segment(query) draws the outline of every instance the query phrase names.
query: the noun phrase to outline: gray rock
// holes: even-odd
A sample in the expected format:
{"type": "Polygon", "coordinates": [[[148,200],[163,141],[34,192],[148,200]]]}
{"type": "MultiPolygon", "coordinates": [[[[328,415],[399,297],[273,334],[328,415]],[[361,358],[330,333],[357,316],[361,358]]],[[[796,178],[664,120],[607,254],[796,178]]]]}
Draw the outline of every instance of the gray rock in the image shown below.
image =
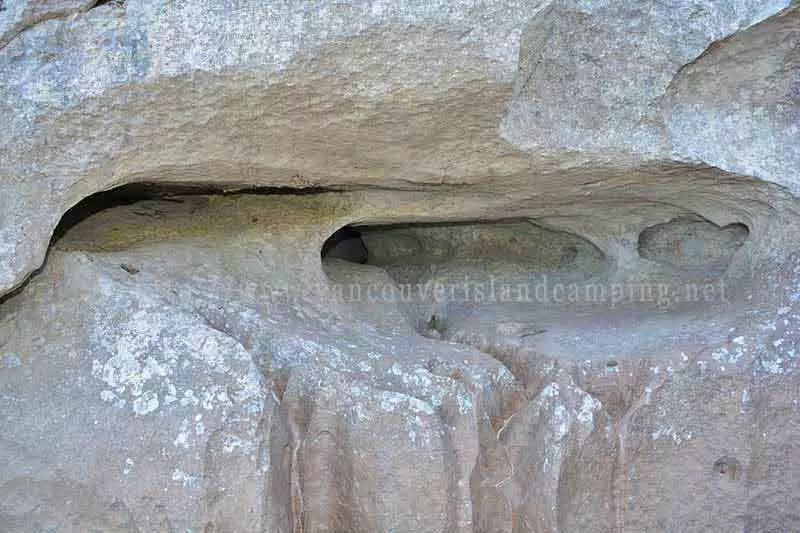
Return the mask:
{"type": "Polygon", "coordinates": [[[84,12],[92,7],[96,0],[5,0],[0,6],[0,48],[4,47],[13,39],[26,30],[36,25],[52,19],[66,19],[74,15],[84,12]]]}
{"type": "MultiPolygon", "coordinates": [[[[756,243],[784,224],[753,213],[753,235],[734,251],[727,277],[756,296],[746,307],[736,302],[701,302],[665,311],[632,301],[615,309],[606,302],[509,302],[450,298],[431,314],[436,301],[415,293],[409,302],[371,298],[367,287],[399,287],[385,266],[318,258],[324,240],[347,219],[365,220],[381,201],[424,214],[432,201],[384,191],[365,202],[362,194],[192,196],[150,200],[100,211],[62,233],[42,271],[0,307],[0,341],[5,354],[16,354],[22,364],[0,368],[0,518],[17,530],[84,530],[359,531],[603,531],[629,523],[631,530],[747,527],[759,529],[795,528],[796,477],[788,464],[796,454],[791,443],[800,321],[797,258],[770,265],[756,243]],[[765,289],[747,286],[742,254],[761,265],[765,289]],[[414,333],[420,320],[438,331],[433,339],[414,333]],[[792,282],[772,297],[768,287],[783,275],[792,282]],[[346,298],[353,283],[364,285],[363,299],[346,298]],[[771,504],[758,495],[772,491],[782,494],[771,504]],[[720,473],[722,456],[734,468],[720,473]]],[[[581,271],[581,261],[563,262],[552,250],[580,240],[519,221],[508,224],[404,225],[398,236],[417,231],[430,259],[457,279],[464,262],[441,262],[441,250],[457,248],[475,276],[520,282],[520,263],[581,271]],[[548,245],[539,261],[529,257],[542,242],[548,245]]],[[[628,269],[612,257],[614,267],[575,281],[610,284],[628,269]]],[[[693,233],[713,237],[729,232],[706,222],[693,233]]],[[[390,227],[364,225],[361,235],[392,235],[390,227]]],[[[637,210],[604,228],[637,224],[637,210]]],[[[396,264],[408,255],[388,253],[396,264]]]]}
{"type": "Polygon", "coordinates": [[[795,6],[717,44],[692,63],[686,66],[673,81],[664,102],[665,120],[675,155],[682,160],[701,161],[734,172],[755,176],[782,184],[798,194],[797,170],[800,166],[800,46],[800,9],[795,6]]]}
{"type": "Polygon", "coordinates": [[[4,0],[0,5],[0,411],[0,528],[16,531],[428,531],[433,532],[798,531],[797,419],[800,276],[798,221],[798,7],[785,0],[645,3],[628,1],[351,2],[73,2],[4,0]]]}
{"type": "MultiPolygon", "coordinates": [[[[721,165],[720,159],[681,149],[698,137],[692,132],[681,133],[672,110],[666,128],[660,105],[672,79],[713,43],[779,12],[787,2],[731,2],[709,6],[680,1],[676,5],[588,2],[497,1],[493,3],[329,4],[238,4],[228,9],[198,1],[180,4],[127,2],[102,4],[10,2],[2,13],[5,44],[0,49],[0,113],[5,126],[0,133],[0,193],[8,204],[0,213],[0,292],[17,287],[42,262],[50,235],[67,208],[93,193],[131,182],[219,183],[227,187],[263,185],[297,187],[414,187],[422,184],[473,183],[490,178],[509,183],[529,181],[532,174],[579,170],[589,179],[600,168],[625,168],[638,161],[674,157],[721,165]]],[[[733,172],[756,170],[760,178],[785,184],[796,150],[790,143],[783,152],[784,162],[768,172],[744,165],[721,166],[733,172]]],[[[791,107],[776,114],[783,141],[792,141],[791,107]]],[[[752,161],[774,157],[753,150],[752,161]]],[[[720,146],[714,138],[699,145],[720,146]]]]}
{"type": "Polygon", "coordinates": [[[628,153],[647,158],[663,158],[669,156],[670,140],[665,133],[659,105],[675,75],[714,43],[766,18],[788,5],[786,0],[772,2],[748,1],[704,3],[688,2],[627,2],[557,1],[532,19],[523,34],[515,92],[500,130],[506,138],[527,150],[556,151],[576,150],[591,152],[601,157],[605,154],[628,153]]]}

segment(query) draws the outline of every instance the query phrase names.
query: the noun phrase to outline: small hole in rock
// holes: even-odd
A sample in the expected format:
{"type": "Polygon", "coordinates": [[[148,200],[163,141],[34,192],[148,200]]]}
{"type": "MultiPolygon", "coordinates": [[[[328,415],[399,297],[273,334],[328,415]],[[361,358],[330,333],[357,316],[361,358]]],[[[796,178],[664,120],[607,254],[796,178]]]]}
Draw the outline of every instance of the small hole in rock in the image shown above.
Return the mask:
{"type": "Polygon", "coordinates": [[[321,253],[322,259],[339,259],[355,263],[363,264],[367,262],[368,258],[368,252],[359,231],[350,227],[344,227],[333,234],[324,244],[321,253]]]}
{"type": "Polygon", "coordinates": [[[741,465],[739,461],[733,457],[723,456],[714,462],[713,471],[717,474],[722,475],[726,475],[733,480],[738,480],[741,470],[741,465]]]}
{"type": "Polygon", "coordinates": [[[123,269],[123,270],[132,275],[136,275],[141,271],[136,267],[135,266],[128,264],[124,263],[119,266],[123,269]]]}

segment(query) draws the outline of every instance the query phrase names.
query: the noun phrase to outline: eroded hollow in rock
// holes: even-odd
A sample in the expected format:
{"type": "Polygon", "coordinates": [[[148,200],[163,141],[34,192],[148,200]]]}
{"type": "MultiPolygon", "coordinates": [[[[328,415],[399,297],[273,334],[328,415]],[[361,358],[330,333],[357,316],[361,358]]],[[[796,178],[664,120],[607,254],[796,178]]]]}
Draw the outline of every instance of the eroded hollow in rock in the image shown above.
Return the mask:
{"type": "Polygon", "coordinates": [[[617,360],[665,351],[665,345],[686,346],[726,336],[730,321],[724,304],[734,289],[725,277],[748,237],[748,228],[742,224],[717,225],[684,211],[672,216],[654,211],[633,210],[629,220],[623,211],[601,205],[590,217],[580,212],[544,218],[522,216],[504,219],[457,219],[437,222],[365,223],[347,225],[323,238],[331,222],[347,216],[368,221],[370,216],[358,213],[358,196],[342,191],[268,189],[248,190],[243,194],[194,186],[154,186],[140,183],[91,196],[67,212],[53,238],[59,251],[89,253],[126,282],[145,283],[155,275],[170,277],[186,275],[242,287],[262,300],[266,286],[294,287],[337,313],[353,313],[352,320],[383,330],[469,344],[488,350],[525,347],[557,357],[617,360]],[[339,293],[332,301],[330,289],[339,293]]]}
{"type": "MultiPolygon", "coordinates": [[[[593,243],[573,233],[545,228],[528,219],[347,226],[332,234],[322,247],[323,266],[330,279],[339,286],[343,299],[360,306],[372,308],[371,317],[378,317],[386,313],[388,307],[397,305],[417,332],[429,337],[479,343],[468,337],[518,318],[527,323],[546,306],[541,305],[548,296],[544,285],[549,283],[568,284],[588,283],[601,277],[612,268],[610,261],[593,243]]],[[[543,331],[535,328],[519,332],[522,338],[533,336],[543,331]]]]}
{"type": "Polygon", "coordinates": [[[337,231],[326,240],[323,246],[321,253],[323,259],[339,259],[351,262],[362,264],[366,263],[369,257],[369,254],[360,232],[353,228],[348,226],[337,231]]]}
{"type": "Polygon", "coordinates": [[[701,217],[680,217],[665,223],[649,226],[640,233],[637,246],[639,255],[643,258],[684,271],[704,271],[707,276],[718,276],[726,271],[736,251],[743,246],[749,235],[749,227],[740,223],[734,223],[721,227],[701,217]]]}
{"type": "Polygon", "coordinates": [[[610,257],[591,241],[575,233],[543,227],[531,219],[345,226],[331,235],[321,248],[323,268],[344,301],[366,310],[370,317],[403,315],[418,333],[432,338],[469,343],[493,350],[498,346],[534,346],[547,352],[575,357],[614,354],[622,357],[664,349],[666,342],[687,344],[707,335],[722,335],[724,320],[717,321],[719,332],[697,316],[720,318],[718,309],[734,293],[724,276],[735,254],[748,238],[748,228],[741,223],[720,227],[699,216],[687,216],[648,226],[644,224],[632,251],[640,257],[620,267],[618,257],[610,257]]]}
{"type": "MultiPolygon", "coordinates": [[[[194,205],[188,211],[179,204],[192,204],[188,199],[200,199],[195,203],[206,204],[208,199],[219,198],[230,198],[233,203],[237,197],[266,197],[295,196],[299,197],[329,192],[327,189],[312,187],[301,189],[282,187],[259,187],[194,183],[160,183],[136,182],[93,194],[85,198],[65,212],[53,233],[50,242],[51,247],[75,227],[96,216],[101,220],[117,223],[123,228],[129,229],[135,225],[131,221],[140,221],[147,218],[170,220],[174,230],[190,221],[184,217],[188,214],[197,214],[199,218],[207,208],[194,205]]],[[[95,233],[106,230],[103,236],[91,235],[95,243],[101,246],[108,243],[108,226],[94,228],[95,233]]],[[[87,228],[91,224],[83,224],[83,228],[73,234],[73,239],[90,232],[87,228]]],[[[252,216],[248,222],[258,222],[258,216],[252,216]]],[[[70,247],[75,248],[76,244],[71,242],[70,247]]]]}
{"type": "Polygon", "coordinates": [[[386,225],[372,226],[347,226],[334,233],[322,247],[322,261],[337,259],[384,268],[399,282],[416,280],[434,270],[486,277],[510,278],[532,274],[555,274],[572,279],[587,279],[608,269],[606,256],[589,241],[575,234],[547,229],[529,220],[503,220],[499,221],[386,225]]]}

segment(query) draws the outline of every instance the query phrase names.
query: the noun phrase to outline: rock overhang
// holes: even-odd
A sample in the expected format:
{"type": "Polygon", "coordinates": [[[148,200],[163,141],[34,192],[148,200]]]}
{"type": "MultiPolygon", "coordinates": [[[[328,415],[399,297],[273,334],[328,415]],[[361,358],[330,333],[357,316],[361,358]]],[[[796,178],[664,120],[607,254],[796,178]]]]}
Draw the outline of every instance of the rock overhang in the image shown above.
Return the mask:
{"type": "MultiPolygon", "coordinates": [[[[762,42],[774,25],[791,37],[797,10],[783,2],[743,2],[730,9],[695,12],[671,34],[643,31],[642,40],[671,57],[653,69],[652,75],[670,81],[663,103],[658,84],[627,92],[579,80],[632,77],[648,58],[604,55],[557,69],[560,55],[590,43],[610,45],[627,37],[612,32],[614,10],[636,11],[632,6],[602,7],[582,3],[498,2],[487,5],[370,5],[296,4],[255,9],[242,6],[222,12],[199,3],[172,8],[144,3],[61,6],[43,19],[29,18],[24,30],[10,37],[0,52],[6,120],[0,156],[2,194],[9,206],[0,213],[1,283],[3,293],[19,285],[42,261],[50,234],[68,208],[96,192],[139,181],[278,187],[421,188],[487,183],[535,183],[543,196],[560,189],[555,182],[583,173],[586,181],[613,168],[621,173],[641,165],[661,165],[666,175],[679,166],[670,160],[709,162],[725,170],[746,173],[793,188],[791,168],[797,156],[790,111],[763,115],[778,136],[769,154],[732,152],[716,139],[729,133],[698,129],[678,126],[690,102],[687,82],[697,91],[699,75],[727,66],[728,49],[746,47],[757,61],[774,62],[762,42]],[[668,140],[656,150],[637,148],[636,138],[647,143],[641,124],[668,140]],[[580,14],[589,24],[581,36],[560,30],[570,19],[564,13],[580,14]],[[549,114],[518,112],[521,107],[548,103],[549,114]],[[581,108],[592,120],[579,127],[569,117],[581,108]],[[569,135],[605,140],[599,144],[570,142],[569,135]],[[688,30],[695,48],[674,46],[688,30]],[[771,159],[767,167],[745,162],[771,159]]],[[[740,90],[733,116],[745,116],[751,105],[740,90]]],[[[786,80],[796,71],[789,54],[784,60],[786,80]]],[[[714,109],[696,110],[708,125],[714,109]]],[[[656,9],[639,22],[663,19],[656,9]]],[[[783,98],[762,94],[763,106],[783,98]]],[[[17,1],[5,15],[24,13],[17,1]]],[[[791,38],[771,47],[791,46],[791,38]]]]}

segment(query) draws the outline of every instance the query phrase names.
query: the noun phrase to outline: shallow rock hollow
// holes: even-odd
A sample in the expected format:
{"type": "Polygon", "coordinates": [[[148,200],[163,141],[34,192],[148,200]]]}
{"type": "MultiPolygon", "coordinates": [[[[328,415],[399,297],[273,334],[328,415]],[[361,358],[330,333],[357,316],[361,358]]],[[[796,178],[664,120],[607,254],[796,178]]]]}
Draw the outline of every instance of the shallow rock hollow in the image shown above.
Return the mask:
{"type": "Polygon", "coordinates": [[[800,162],[800,9],[788,1],[654,2],[537,1],[313,3],[101,2],[5,0],[0,10],[0,247],[0,531],[536,532],[800,531],[798,462],[800,297],[798,166],[800,162]]]}

